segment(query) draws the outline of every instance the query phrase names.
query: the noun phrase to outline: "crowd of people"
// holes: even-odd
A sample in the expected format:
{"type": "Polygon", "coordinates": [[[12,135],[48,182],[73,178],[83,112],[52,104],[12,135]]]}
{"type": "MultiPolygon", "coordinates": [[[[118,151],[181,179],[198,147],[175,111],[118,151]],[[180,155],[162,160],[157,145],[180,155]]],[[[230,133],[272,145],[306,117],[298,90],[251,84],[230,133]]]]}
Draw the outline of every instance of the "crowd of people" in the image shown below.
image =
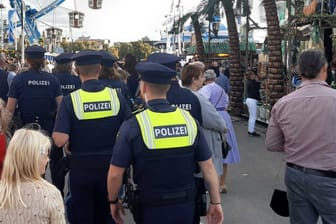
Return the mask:
{"type": "Polygon", "coordinates": [[[220,192],[227,193],[225,178],[228,164],[239,162],[239,152],[228,110],[228,96],[224,89],[216,106],[210,99],[212,94],[200,91],[204,84],[204,71],[206,67],[202,62],[191,62],[181,68],[177,66],[182,58],[164,53],[154,53],[143,62],[138,62],[134,55],[128,54],[122,63],[109,53],[104,51],[84,50],[75,54],[63,53],[56,57],[52,72],[46,66],[44,58],[45,49],[36,45],[25,48],[25,65],[16,71],[9,71],[8,58],[1,54],[0,86],[2,91],[1,95],[0,164],[2,169],[0,185],[0,221],[4,223],[29,221],[31,223],[63,223],[67,221],[71,223],[122,223],[121,209],[122,205],[120,199],[127,197],[124,185],[125,181],[124,174],[131,168],[133,181],[136,187],[134,201],[128,201],[132,208],[134,219],[137,223],[180,223],[200,223],[200,216],[208,216],[209,223],[221,223],[223,219],[220,192]],[[232,147],[226,160],[222,155],[221,136],[226,136],[232,147]],[[51,184],[43,178],[48,163],[50,168],[51,184]],[[208,191],[210,200],[209,210],[201,206],[208,191]],[[65,192],[65,185],[68,181],[68,192],[65,192]],[[171,163],[176,164],[172,170],[171,163]]]}
{"type": "MultiPolygon", "coordinates": [[[[84,50],[75,54],[63,53],[55,58],[55,67],[51,73],[43,69],[45,48],[35,45],[26,48],[25,68],[11,73],[8,69],[8,59],[2,54],[0,58],[0,173],[0,223],[65,223],[67,219],[71,223],[123,223],[124,206],[131,209],[135,223],[200,223],[200,216],[207,216],[208,223],[223,223],[224,216],[220,194],[229,192],[226,179],[229,164],[240,163],[238,144],[229,111],[230,82],[226,71],[215,63],[207,65],[199,61],[191,61],[180,67],[180,57],[164,53],[153,53],[140,63],[129,53],[122,65],[113,55],[104,51],[84,50]],[[223,140],[229,143],[231,150],[223,157],[223,140]],[[51,175],[51,183],[43,179],[48,163],[51,175]],[[209,196],[209,207],[204,206],[206,194],[209,196]],[[68,182],[68,192],[63,191],[68,182]]],[[[333,212],[333,200],[326,194],[315,200],[302,199],[302,195],[316,195],[317,190],[305,191],[305,180],[297,186],[297,178],[308,174],[321,178],[308,180],[317,188],[330,186],[334,181],[325,179],[334,177],[332,158],[324,155],[318,156],[316,149],[327,150],[327,146],[334,144],[331,137],[321,129],[310,136],[310,141],[300,145],[307,124],[302,119],[320,114],[324,111],[312,112],[317,108],[323,108],[321,102],[333,106],[334,93],[323,87],[325,78],[325,62],[321,54],[312,51],[301,55],[299,62],[303,82],[299,89],[281,100],[274,106],[266,138],[267,149],[274,151],[285,151],[287,164],[286,177],[292,223],[309,223],[321,214],[323,220],[334,220],[324,211],[327,207],[333,212]],[[314,92],[318,95],[315,107],[301,117],[300,112],[307,111],[307,100],[297,100],[309,95],[309,100],[315,99],[314,92]],[[313,146],[311,153],[299,155],[295,152],[313,146]],[[325,162],[319,166],[313,162],[320,158],[325,162]],[[298,208],[301,201],[308,205],[304,209],[298,208]],[[325,144],[317,144],[318,139],[325,139],[325,144]],[[328,206],[322,206],[320,201],[328,202],[328,206]],[[308,63],[314,61],[314,66],[308,63]]],[[[257,71],[246,72],[247,84],[247,104],[249,112],[248,135],[254,137],[260,136],[255,130],[256,104],[260,97],[257,71]]],[[[312,123],[315,129],[320,125],[312,123]]]]}

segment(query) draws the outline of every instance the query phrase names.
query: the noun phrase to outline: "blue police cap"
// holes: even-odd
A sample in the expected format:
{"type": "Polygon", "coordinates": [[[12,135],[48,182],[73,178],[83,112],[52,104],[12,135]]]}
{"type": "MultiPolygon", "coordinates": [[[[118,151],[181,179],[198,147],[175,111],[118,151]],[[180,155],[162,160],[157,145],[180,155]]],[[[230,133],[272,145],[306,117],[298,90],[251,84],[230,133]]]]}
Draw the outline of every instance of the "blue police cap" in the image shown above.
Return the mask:
{"type": "Polygon", "coordinates": [[[176,71],[169,68],[163,65],[157,63],[149,62],[140,62],[136,64],[135,68],[136,70],[140,75],[141,80],[151,83],[160,84],[169,84],[172,76],[176,74],[176,71]]]}
{"type": "Polygon", "coordinates": [[[158,63],[166,66],[174,70],[176,70],[176,63],[180,61],[181,59],[181,58],[175,55],[166,53],[153,53],[147,57],[147,61],[158,63]]]}
{"type": "Polygon", "coordinates": [[[115,61],[116,62],[117,60],[113,55],[108,52],[104,51],[100,51],[99,53],[100,53],[102,57],[101,64],[102,66],[107,67],[112,67],[115,61]]]}
{"type": "Polygon", "coordinates": [[[45,49],[37,45],[33,45],[28,47],[25,49],[25,54],[27,58],[43,58],[46,51],[45,49]]]}
{"type": "Polygon", "coordinates": [[[63,53],[55,57],[55,60],[57,64],[63,64],[71,62],[72,60],[73,53],[63,53]]]}
{"type": "Polygon", "coordinates": [[[102,57],[100,53],[100,52],[92,50],[84,50],[77,53],[72,56],[72,60],[74,60],[78,66],[85,65],[100,64],[101,62],[102,57]]]}

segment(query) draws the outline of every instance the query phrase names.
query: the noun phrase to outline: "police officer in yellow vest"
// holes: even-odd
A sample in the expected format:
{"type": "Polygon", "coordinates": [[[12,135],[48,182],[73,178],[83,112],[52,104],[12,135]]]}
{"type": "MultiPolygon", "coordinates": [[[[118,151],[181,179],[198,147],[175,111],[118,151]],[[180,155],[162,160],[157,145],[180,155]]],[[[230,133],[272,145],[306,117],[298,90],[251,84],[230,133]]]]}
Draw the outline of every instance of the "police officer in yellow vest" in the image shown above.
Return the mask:
{"type": "Polygon", "coordinates": [[[69,181],[70,185],[71,199],[67,204],[67,213],[69,221],[73,224],[81,223],[92,224],[100,223],[105,224],[114,222],[110,214],[107,198],[106,178],[114,144],[117,132],[120,126],[124,120],[131,116],[131,111],[125,99],[113,89],[106,87],[97,80],[101,69],[101,54],[96,51],[90,51],[86,50],[74,55],[73,58],[76,64],[76,69],[82,82],[81,89],[72,92],[69,96],[65,96],[62,101],[57,116],[53,134],[52,136],[57,146],[60,147],[68,143],[71,151],[71,161],[69,181]]]}
{"type": "Polygon", "coordinates": [[[218,224],[223,222],[223,214],[220,195],[218,191],[218,178],[211,159],[211,152],[201,131],[198,124],[187,111],[171,106],[166,99],[166,95],[169,88],[170,79],[175,71],[165,66],[150,62],[140,62],[135,67],[141,76],[140,89],[142,96],[146,102],[147,108],[123,123],[118,134],[110,164],[108,176],[108,194],[112,216],[117,223],[123,223],[122,213],[123,209],[118,198],[118,193],[121,186],[125,169],[132,165],[133,173],[133,180],[136,185],[135,198],[136,211],[135,222],[142,224],[151,224],[158,223],[163,224],[174,223],[193,224],[195,205],[195,185],[194,178],[195,164],[198,163],[209,187],[210,202],[208,212],[208,220],[210,224],[218,224]]]}

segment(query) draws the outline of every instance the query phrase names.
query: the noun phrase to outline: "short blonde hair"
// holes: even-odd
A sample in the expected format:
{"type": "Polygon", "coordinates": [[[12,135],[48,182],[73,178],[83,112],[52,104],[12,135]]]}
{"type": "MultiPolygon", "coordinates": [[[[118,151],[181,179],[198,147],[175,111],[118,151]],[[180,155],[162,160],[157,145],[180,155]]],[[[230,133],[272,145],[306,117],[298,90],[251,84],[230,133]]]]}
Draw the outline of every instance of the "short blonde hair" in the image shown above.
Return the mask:
{"type": "Polygon", "coordinates": [[[4,162],[0,185],[0,209],[4,207],[13,207],[17,198],[23,203],[20,191],[21,182],[39,182],[43,185],[48,185],[48,182],[41,177],[40,168],[40,162],[41,156],[45,156],[48,152],[51,146],[50,138],[38,131],[23,128],[16,131],[9,143],[4,162]]]}
{"type": "Polygon", "coordinates": [[[98,76],[100,72],[102,68],[103,67],[99,64],[91,64],[89,65],[75,65],[76,71],[77,72],[79,76],[92,77],[98,76]],[[98,71],[99,73],[97,73],[98,71]]]}

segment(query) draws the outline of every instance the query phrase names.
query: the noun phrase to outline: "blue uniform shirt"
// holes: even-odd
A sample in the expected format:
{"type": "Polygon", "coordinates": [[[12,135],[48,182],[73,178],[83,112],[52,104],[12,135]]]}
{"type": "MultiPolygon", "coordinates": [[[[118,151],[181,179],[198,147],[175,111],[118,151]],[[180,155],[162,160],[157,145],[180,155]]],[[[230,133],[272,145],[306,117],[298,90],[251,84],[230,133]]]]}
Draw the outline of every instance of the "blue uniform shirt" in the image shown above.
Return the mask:
{"type": "Polygon", "coordinates": [[[176,80],[172,80],[171,82],[171,86],[167,94],[167,99],[171,105],[189,111],[190,113],[199,123],[202,127],[203,120],[202,122],[201,106],[199,101],[197,97],[188,89],[181,87],[176,80]]]}
{"type": "MultiPolygon", "coordinates": [[[[131,116],[131,111],[123,96],[118,93],[118,97],[120,102],[120,110],[117,116],[99,119],[83,120],[78,120],[75,114],[70,96],[64,96],[61,103],[57,116],[54,131],[64,133],[69,135],[69,146],[72,152],[72,157],[81,156],[96,155],[111,156],[116,134],[122,122],[131,116]]],[[[105,87],[99,80],[89,80],[81,84],[81,89],[90,92],[95,92],[103,90],[105,87]]]]}
{"type": "Polygon", "coordinates": [[[129,96],[127,86],[126,84],[119,80],[111,79],[98,79],[106,86],[115,89],[115,90],[123,95],[125,99],[129,99],[129,96]]]}
{"type": "MultiPolygon", "coordinates": [[[[208,147],[207,143],[203,134],[198,125],[198,134],[193,145],[189,147],[194,151],[193,161],[189,161],[187,156],[182,158],[178,157],[172,164],[168,156],[168,160],[164,160],[164,153],[161,157],[150,170],[146,170],[146,160],[143,160],[143,156],[148,150],[144,144],[139,125],[134,115],[133,117],[123,123],[120,129],[113,152],[113,155],[110,163],[116,166],[126,168],[132,164],[134,169],[134,180],[138,185],[138,190],[142,189],[144,193],[157,184],[157,182],[161,183],[159,188],[164,188],[170,185],[171,192],[183,186],[194,186],[193,174],[196,162],[200,161],[204,161],[211,158],[211,152],[208,147]],[[188,177],[190,183],[186,183],[187,180],[181,180],[178,174],[181,172],[188,177]],[[144,175],[150,175],[154,175],[150,178],[153,183],[146,183],[144,175]],[[164,178],[164,180],[159,180],[155,177],[164,178]],[[193,167],[186,165],[191,163],[193,167]],[[166,180],[169,182],[164,184],[166,180]]],[[[154,112],[170,112],[177,109],[173,107],[166,100],[160,99],[149,101],[147,107],[154,112]]],[[[165,151],[172,156],[174,156],[170,153],[179,153],[178,149],[174,149],[174,152],[170,150],[159,150],[158,154],[165,151]]],[[[157,193],[165,189],[153,189],[157,193]]],[[[152,166],[153,160],[150,160],[152,166]]]]}
{"type": "Polygon", "coordinates": [[[15,76],[11,84],[8,96],[17,100],[18,108],[23,124],[34,122],[38,118],[43,129],[51,132],[53,124],[55,114],[57,109],[56,99],[55,98],[62,95],[61,91],[60,84],[56,78],[49,73],[41,71],[30,70],[15,76]],[[44,122],[49,124],[43,124],[44,122]]]}
{"type": "Polygon", "coordinates": [[[0,69],[0,98],[6,102],[7,102],[9,87],[9,83],[8,81],[9,75],[7,74],[10,74],[6,71],[2,69],[0,69]]]}
{"type": "Polygon", "coordinates": [[[71,73],[65,72],[60,72],[54,74],[57,79],[58,79],[60,83],[63,96],[68,95],[75,90],[79,89],[81,86],[81,82],[78,76],[70,74],[71,73]]]}

